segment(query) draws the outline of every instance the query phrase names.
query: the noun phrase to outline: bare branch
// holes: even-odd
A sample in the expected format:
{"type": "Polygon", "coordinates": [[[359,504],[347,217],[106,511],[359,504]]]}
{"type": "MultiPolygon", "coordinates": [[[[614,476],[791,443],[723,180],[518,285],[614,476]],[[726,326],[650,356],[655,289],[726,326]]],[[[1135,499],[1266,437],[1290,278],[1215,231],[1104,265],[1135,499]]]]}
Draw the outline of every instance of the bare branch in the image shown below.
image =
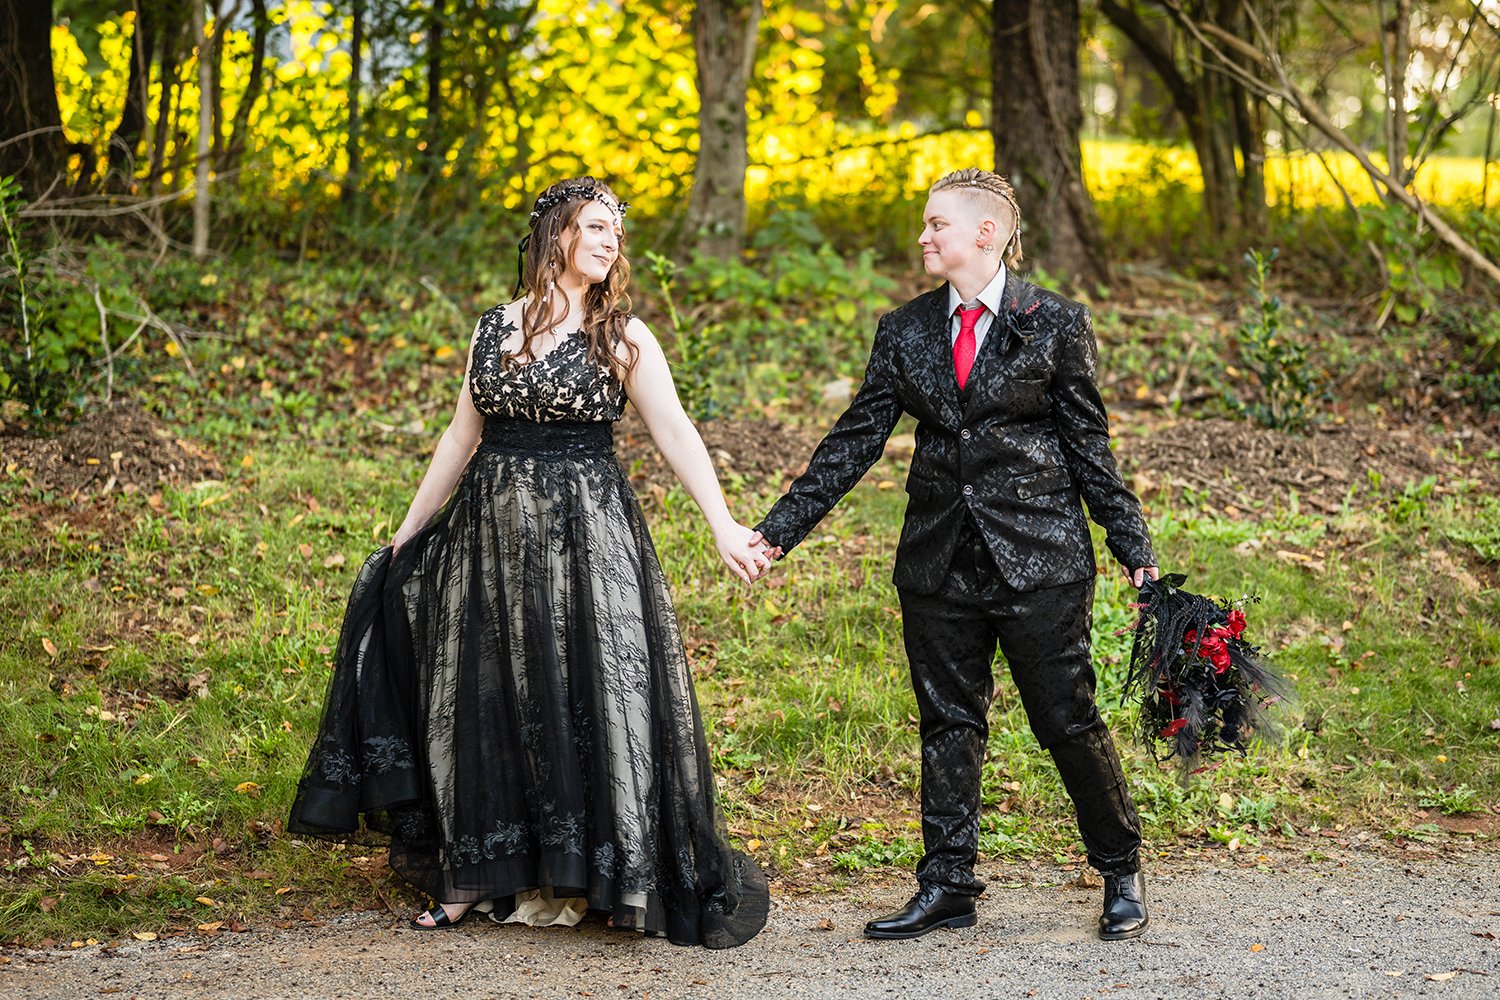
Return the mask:
{"type": "Polygon", "coordinates": [[[1265,95],[1279,97],[1295,107],[1311,126],[1353,157],[1371,180],[1382,188],[1388,199],[1409,209],[1441,240],[1495,284],[1500,285],[1500,268],[1463,237],[1426,203],[1416,196],[1387,171],[1376,165],[1364,150],[1330,119],[1290,78],[1259,19],[1248,3],[1242,4],[1263,48],[1259,48],[1211,23],[1199,22],[1185,11],[1178,0],[1161,0],[1181,25],[1223,64],[1227,72],[1244,81],[1247,88],[1265,95]],[[1231,49],[1257,64],[1268,67],[1275,74],[1275,84],[1261,80],[1240,68],[1225,53],[1224,48],[1231,49]]]}
{"type": "Polygon", "coordinates": [[[100,337],[104,353],[106,382],[105,386],[104,401],[107,405],[111,400],[114,377],[113,357],[108,336],[108,319],[107,310],[103,302],[100,286],[97,282],[92,282],[92,295],[98,312],[100,328],[100,337]]]}
{"type": "MultiPolygon", "coordinates": [[[[48,203],[39,200],[30,204],[18,214],[26,217],[47,218],[77,217],[82,218],[104,218],[138,213],[183,198],[192,193],[191,187],[153,197],[133,200],[125,204],[108,207],[48,207],[48,203]]],[[[113,196],[88,196],[80,198],[55,201],[51,205],[65,206],[82,204],[86,206],[102,201],[107,205],[112,202],[118,202],[120,198],[113,196]]]]}

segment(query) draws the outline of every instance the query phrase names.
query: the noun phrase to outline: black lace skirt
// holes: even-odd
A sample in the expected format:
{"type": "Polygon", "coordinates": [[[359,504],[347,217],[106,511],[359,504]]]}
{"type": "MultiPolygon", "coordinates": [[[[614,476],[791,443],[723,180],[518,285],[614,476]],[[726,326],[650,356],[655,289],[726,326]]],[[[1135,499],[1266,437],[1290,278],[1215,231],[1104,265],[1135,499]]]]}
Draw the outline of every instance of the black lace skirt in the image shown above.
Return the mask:
{"type": "Polygon", "coordinates": [[[372,553],[357,576],[346,613],[320,729],[287,824],[292,832],[347,838],[365,828],[389,834],[391,868],[440,902],[499,900],[530,889],[550,888],[555,897],[586,897],[589,907],[683,943],[727,948],[746,942],[764,926],[768,905],[766,880],[754,862],[726,844],[698,708],[670,597],[638,504],[612,452],[610,426],[492,420],[449,505],[393,557],[389,546],[372,553]]]}

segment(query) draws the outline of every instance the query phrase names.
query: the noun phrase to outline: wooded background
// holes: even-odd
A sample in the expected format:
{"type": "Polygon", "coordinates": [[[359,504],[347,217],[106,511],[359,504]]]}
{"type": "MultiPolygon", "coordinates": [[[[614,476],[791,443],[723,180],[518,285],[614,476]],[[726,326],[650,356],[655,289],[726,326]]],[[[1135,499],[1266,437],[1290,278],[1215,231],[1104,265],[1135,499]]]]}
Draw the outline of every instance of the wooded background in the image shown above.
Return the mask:
{"type": "MultiPolygon", "coordinates": [[[[894,258],[908,251],[917,202],[935,176],[962,165],[993,167],[1013,179],[1026,215],[1026,247],[1047,274],[1088,285],[1108,283],[1112,260],[1151,249],[1181,257],[1229,255],[1272,240],[1277,214],[1343,209],[1358,221],[1389,206],[1392,227],[1433,236],[1469,270],[1496,282],[1494,225],[1481,217],[1500,192],[1495,170],[1500,8],[1494,0],[1331,2],[1324,0],[964,0],[948,3],[884,0],[564,2],[225,0],[7,0],[0,21],[0,173],[18,177],[32,218],[149,216],[160,237],[216,251],[252,242],[283,248],[333,245],[374,220],[441,232],[459,219],[511,231],[530,200],[553,178],[590,172],[617,186],[658,249],[732,255],[786,210],[797,209],[839,246],[894,258]],[[1197,200],[1191,225],[1173,231],[1154,202],[1188,188],[1197,200]],[[1102,226],[1097,200],[1121,203],[1132,218],[1102,226]]],[[[1392,238],[1356,239],[1386,269],[1392,238]]]]}

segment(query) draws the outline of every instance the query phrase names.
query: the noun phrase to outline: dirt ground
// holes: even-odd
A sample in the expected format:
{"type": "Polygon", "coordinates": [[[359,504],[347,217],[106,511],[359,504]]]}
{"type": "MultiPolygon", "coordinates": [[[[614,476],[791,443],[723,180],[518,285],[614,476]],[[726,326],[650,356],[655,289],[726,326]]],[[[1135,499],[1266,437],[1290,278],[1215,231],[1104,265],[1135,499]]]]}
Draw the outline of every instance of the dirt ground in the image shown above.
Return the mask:
{"type": "MultiPolygon", "coordinates": [[[[1291,492],[1314,511],[1335,512],[1351,488],[1369,492],[1374,477],[1387,494],[1431,475],[1447,486],[1468,479],[1484,490],[1500,489],[1500,421],[1455,421],[1424,426],[1370,417],[1323,423],[1305,435],[1291,435],[1226,418],[1170,418],[1147,412],[1117,409],[1114,447],[1128,482],[1142,495],[1190,488],[1219,510],[1247,513],[1258,507],[1286,506],[1291,492]]],[[[180,486],[224,475],[218,460],[201,446],[178,436],[135,402],[124,401],[90,413],[55,437],[34,436],[13,427],[0,428],[0,469],[23,476],[32,486],[78,501],[118,491],[155,490],[162,482],[180,486]]],[[[699,430],[721,476],[775,489],[805,468],[818,437],[794,426],[763,419],[721,420],[704,422],[699,430]]],[[[616,429],[617,452],[638,491],[666,490],[675,480],[632,407],[616,429]]],[[[909,458],[912,439],[897,436],[886,453],[909,458]]]]}
{"type": "Polygon", "coordinates": [[[276,930],[0,952],[0,995],[31,998],[128,997],[362,998],[454,995],[517,998],[689,998],[727,1000],[791,997],[1148,997],[1194,1000],[1207,996],[1489,998],[1500,992],[1500,896],[1496,890],[1496,853],[1418,844],[1368,846],[1356,836],[1348,847],[1312,854],[1269,847],[1259,855],[1215,849],[1179,849],[1147,866],[1152,925],[1140,940],[1104,943],[1091,933],[1101,890],[1050,864],[989,864],[980,869],[989,882],[976,928],[938,931],[913,941],[870,941],[859,933],[864,921],[902,905],[912,885],[902,873],[863,878],[845,891],[776,896],[767,929],[749,944],[727,953],[679,947],[586,922],[578,928],[540,930],[476,920],[437,935],[407,929],[404,914],[362,913],[276,930]]]}
{"type": "Polygon", "coordinates": [[[1287,506],[1294,490],[1303,506],[1320,513],[1337,512],[1351,488],[1368,498],[1376,481],[1381,494],[1400,493],[1405,486],[1432,476],[1447,489],[1462,480],[1473,480],[1479,489],[1493,492],[1500,480],[1500,425],[1493,420],[1482,424],[1460,423],[1422,427],[1370,418],[1320,425],[1305,435],[1292,435],[1225,418],[1161,420],[1126,418],[1125,432],[1117,435],[1114,446],[1127,480],[1142,496],[1161,490],[1191,489],[1220,511],[1232,508],[1241,513],[1287,506]]]}
{"type": "Polygon", "coordinates": [[[224,472],[215,459],[198,444],[179,437],[133,400],[120,400],[89,412],[86,416],[54,436],[24,432],[18,425],[0,426],[0,470],[23,476],[32,486],[64,496],[101,496],[116,490],[129,493],[154,490],[163,482],[181,486],[208,478],[222,478],[224,472]]]}

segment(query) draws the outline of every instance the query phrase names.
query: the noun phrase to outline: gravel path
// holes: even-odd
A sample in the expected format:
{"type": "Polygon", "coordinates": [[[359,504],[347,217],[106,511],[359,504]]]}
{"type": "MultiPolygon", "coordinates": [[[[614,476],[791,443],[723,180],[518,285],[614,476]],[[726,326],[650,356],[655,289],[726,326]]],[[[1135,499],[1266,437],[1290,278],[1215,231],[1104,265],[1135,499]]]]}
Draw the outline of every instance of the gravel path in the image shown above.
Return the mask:
{"type": "Polygon", "coordinates": [[[1072,873],[1046,865],[985,865],[981,873],[991,880],[976,928],[935,932],[915,941],[874,942],[859,936],[863,921],[903,904],[912,884],[904,880],[864,880],[840,894],[777,896],[766,932],[739,950],[712,953],[605,930],[590,921],[580,928],[536,930],[472,920],[454,931],[431,935],[409,930],[387,913],[353,914],[299,928],[40,951],[10,951],[0,958],[0,996],[75,999],[100,995],[155,997],[348,997],[684,998],[871,997],[1156,997],[1192,1000],[1207,997],[1398,997],[1489,998],[1500,996],[1500,855],[1490,851],[1336,850],[1324,861],[1285,851],[1249,858],[1221,853],[1160,859],[1148,871],[1152,928],[1136,942],[1103,943],[1091,934],[1100,890],[1077,884],[1072,873]]]}

